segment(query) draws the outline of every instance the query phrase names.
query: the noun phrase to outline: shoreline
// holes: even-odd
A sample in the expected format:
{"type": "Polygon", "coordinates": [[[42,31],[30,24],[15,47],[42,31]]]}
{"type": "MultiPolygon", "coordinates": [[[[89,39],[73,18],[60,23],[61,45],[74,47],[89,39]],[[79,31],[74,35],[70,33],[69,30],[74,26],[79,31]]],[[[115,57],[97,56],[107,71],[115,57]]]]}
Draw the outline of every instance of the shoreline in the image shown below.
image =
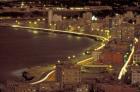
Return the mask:
{"type": "MultiPolygon", "coordinates": [[[[79,34],[79,33],[75,33],[75,32],[66,32],[66,31],[60,31],[60,30],[52,30],[52,29],[49,29],[49,30],[48,29],[44,29],[43,33],[45,31],[45,32],[47,31],[47,32],[53,32],[53,33],[62,33],[63,34],[64,33],[64,34],[68,34],[69,35],[70,34],[70,35],[74,35],[75,36],[76,35],[76,36],[81,36],[81,37],[88,37],[88,38],[93,39],[95,40],[95,36],[86,34],[85,35],[81,33],[79,34]]],[[[78,57],[72,56],[74,59],[76,59],[76,60],[71,59],[71,60],[68,60],[68,61],[71,61],[73,63],[73,62],[79,65],[79,64],[82,64],[83,63],[83,60],[87,59],[92,57],[93,59],[92,52],[90,51],[91,53],[89,55],[88,54],[86,55],[86,52],[84,52],[84,56],[86,56],[84,59],[83,56],[81,56],[77,58],[78,57]],[[79,59],[80,58],[82,57],[82,59],[79,59]],[[78,61],[77,59],[79,59],[78,61]],[[77,61],[76,60],[77,60],[77,61]],[[75,61],[76,61],[76,62],[75,61]]],[[[37,29],[40,30],[40,31],[43,30],[42,28],[28,28],[29,27],[17,26],[17,25],[14,25],[12,27],[15,27],[15,28],[23,28],[23,29],[37,29]]],[[[93,47],[93,45],[87,48],[91,48],[92,50],[93,48],[90,47],[93,47]]],[[[35,83],[36,84],[37,82],[34,82],[30,84],[34,84],[35,83]]],[[[103,39],[101,36],[102,40],[105,40],[105,39],[103,39]]],[[[52,70],[54,70],[52,66],[52,70]]],[[[36,79],[34,81],[39,79],[36,79]]],[[[97,37],[99,37],[98,35],[97,37]]],[[[83,51],[81,51],[82,53],[83,51]]],[[[43,66],[40,66],[43,67],[43,66]]],[[[83,54],[83,53],[82,54],[83,54]]],[[[91,60],[91,59],[90,59],[91,60]]],[[[33,67],[34,68],[34,67],[33,67]]],[[[29,69],[30,70],[30,69],[29,69]]],[[[31,70],[32,71],[32,70],[31,70]]]]}

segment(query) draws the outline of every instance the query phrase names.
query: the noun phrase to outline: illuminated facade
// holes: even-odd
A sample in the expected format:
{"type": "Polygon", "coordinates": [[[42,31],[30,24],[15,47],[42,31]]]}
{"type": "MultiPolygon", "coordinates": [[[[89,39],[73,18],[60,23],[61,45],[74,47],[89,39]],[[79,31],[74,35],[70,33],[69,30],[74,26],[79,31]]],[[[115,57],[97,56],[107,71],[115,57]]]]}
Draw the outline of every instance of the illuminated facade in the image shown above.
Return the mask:
{"type": "Polygon", "coordinates": [[[69,63],[61,64],[62,63],[58,64],[57,63],[56,70],[56,77],[57,81],[61,83],[61,86],[66,85],[73,85],[77,84],[81,82],[80,73],[80,67],[69,63]]]}
{"type": "Polygon", "coordinates": [[[132,77],[131,82],[132,84],[139,83],[140,83],[140,67],[139,66],[134,66],[136,67],[132,67],[131,71],[132,71],[131,79],[132,77]]]}

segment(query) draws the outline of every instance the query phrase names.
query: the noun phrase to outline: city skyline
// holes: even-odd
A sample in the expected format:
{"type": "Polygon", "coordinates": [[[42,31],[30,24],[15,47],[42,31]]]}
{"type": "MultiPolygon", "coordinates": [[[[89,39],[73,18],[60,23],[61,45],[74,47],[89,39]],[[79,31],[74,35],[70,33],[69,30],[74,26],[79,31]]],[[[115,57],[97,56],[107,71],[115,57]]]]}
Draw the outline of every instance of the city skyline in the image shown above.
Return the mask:
{"type": "Polygon", "coordinates": [[[113,92],[135,92],[140,92],[140,41],[140,5],[139,1],[126,0],[123,3],[118,0],[113,0],[109,2],[106,0],[97,1],[89,0],[79,0],[75,2],[75,0],[55,0],[41,1],[37,0],[33,2],[24,0],[24,1],[1,2],[0,11],[0,91],[3,92],[71,92],[113,92]]]}

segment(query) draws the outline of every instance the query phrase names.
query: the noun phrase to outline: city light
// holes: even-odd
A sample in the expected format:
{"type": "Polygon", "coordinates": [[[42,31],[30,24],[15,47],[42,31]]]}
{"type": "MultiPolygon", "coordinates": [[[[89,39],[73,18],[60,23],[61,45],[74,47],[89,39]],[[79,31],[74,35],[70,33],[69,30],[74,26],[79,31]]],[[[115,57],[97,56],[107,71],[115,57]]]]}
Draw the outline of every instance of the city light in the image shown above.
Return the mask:
{"type": "Polygon", "coordinates": [[[44,18],[41,20],[45,21],[47,19],[44,18]]]}
{"type": "Polygon", "coordinates": [[[41,19],[37,19],[37,21],[41,21],[41,19]]]}
{"type": "Polygon", "coordinates": [[[124,74],[125,76],[125,74],[127,71],[128,64],[129,64],[134,53],[135,47],[134,45],[131,50],[131,52],[127,60],[121,70],[118,77],[119,81],[121,79],[124,74]]]}
{"type": "Polygon", "coordinates": [[[77,56],[74,55],[71,57],[75,58],[77,56]]]}
{"type": "Polygon", "coordinates": [[[90,61],[94,59],[95,58],[91,57],[89,58],[88,58],[84,60],[77,62],[77,65],[81,65],[87,63],[85,62],[90,61]]]}
{"type": "Polygon", "coordinates": [[[31,24],[33,22],[30,21],[27,23],[31,24]]]}
{"type": "Polygon", "coordinates": [[[84,53],[81,54],[86,55],[85,51],[84,53]]]}
{"type": "Polygon", "coordinates": [[[93,16],[92,15],[92,20],[95,21],[99,20],[96,18],[98,17],[93,16]]]}
{"type": "Polygon", "coordinates": [[[51,70],[51,72],[47,74],[47,76],[40,80],[36,82],[30,83],[30,84],[34,85],[42,82],[48,79],[55,71],[54,69],[52,72],[51,70]]]}
{"type": "Polygon", "coordinates": [[[35,26],[37,23],[35,20],[34,22],[35,26]]]}
{"type": "Polygon", "coordinates": [[[22,23],[18,22],[16,23],[19,25],[22,23]]]}
{"type": "Polygon", "coordinates": [[[139,39],[138,41],[138,38],[135,37],[134,39],[135,43],[138,43],[139,39]]]}
{"type": "Polygon", "coordinates": [[[62,61],[59,60],[56,62],[60,63],[62,61]]]}
{"type": "Polygon", "coordinates": [[[20,27],[17,25],[13,25],[10,27],[20,27]]]}
{"type": "Polygon", "coordinates": [[[75,32],[67,31],[59,30],[49,29],[43,28],[33,27],[23,26],[15,25],[11,25],[11,27],[23,28],[28,29],[40,30],[44,30],[50,32],[57,32],[69,34],[75,34],[81,36],[85,36],[89,37],[98,38],[102,40],[103,41],[108,41],[110,40],[105,37],[96,35],[92,35],[84,33],[75,32]]]}
{"type": "Polygon", "coordinates": [[[69,57],[68,55],[68,59],[71,59],[70,55],[69,57]]]}
{"type": "MultiPolygon", "coordinates": [[[[95,35],[91,35],[89,34],[76,32],[70,31],[56,30],[48,29],[44,28],[30,27],[26,26],[22,26],[12,25],[12,27],[23,28],[27,29],[40,30],[49,31],[47,32],[51,31],[50,32],[54,31],[52,32],[57,32],[69,34],[75,34],[81,36],[85,36],[90,37],[97,38],[103,41],[110,41],[108,39],[102,36],[95,35]]],[[[53,70],[49,73],[43,78],[35,82],[31,83],[32,84],[37,84],[42,82],[48,79],[50,75],[51,76],[55,71],[56,70],[53,70]]],[[[95,57],[90,57],[79,61],[78,63],[77,61],[77,65],[83,65],[88,63],[86,62],[91,62],[94,58],[95,57]]],[[[101,46],[100,46],[95,49],[98,50],[102,49],[102,48],[106,45],[102,43],[101,46]]],[[[37,34],[39,32],[37,31],[33,31],[34,34],[37,34]]],[[[75,54],[74,56],[73,54],[72,58],[76,58],[75,54]]],[[[69,57],[68,55],[68,59],[71,59],[70,55],[69,57]]],[[[37,22],[34,22],[34,24],[37,24],[37,22]]],[[[85,55],[86,55],[86,53],[82,54],[85,55]]],[[[40,21],[39,18],[38,21],[40,21]]],[[[72,26],[70,25],[69,25],[70,27],[72,26]]],[[[81,26],[77,27],[80,28],[80,27],[81,26]]],[[[60,63],[60,61],[57,62],[60,63]]],[[[52,25],[51,23],[50,25],[52,25]]],[[[55,69],[54,67],[53,69],[55,69]]]]}
{"type": "Polygon", "coordinates": [[[94,50],[96,51],[101,49],[106,45],[102,43],[100,47],[99,45],[99,47],[94,50]]]}
{"type": "MultiPolygon", "coordinates": [[[[55,30],[42,28],[29,27],[16,25],[11,25],[11,27],[20,28],[30,29],[39,30],[44,30],[56,32],[60,32],[64,33],[62,32],[72,34],[82,35],[94,37],[100,38],[100,39],[108,41],[108,39],[104,37],[95,35],[83,34],[85,33],[72,32],[59,30],[55,30]]],[[[32,84],[37,84],[42,82],[48,79],[48,77],[54,73],[55,71],[54,70],[52,71],[43,78],[41,80],[31,83],[32,84]]],[[[95,58],[91,57],[84,60],[80,60],[82,61],[77,62],[77,65],[81,65],[87,63],[87,62],[92,60],[95,58]]],[[[97,49],[98,51],[101,47],[102,49],[105,44],[102,44],[100,48],[99,46],[97,49]]],[[[39,32],[37,31],[33,31],[34,34],[37,34],[39,32]]],[[[71,57],[75,58],[77,56],[74,55],[71,57]]],[[[58,63],[60,62],[59,60],[58,63]]],[[[69,56],[68,58],[70,58],[69,56]]]]}
{"type": "Polygon", "coordinates": [[[35,34],[38,34],[40,32],[36,31],[31,31],[35,34]]]}
{"type": "Polygon", "coordinates": [[[140,45],[139,41],[140,37],[139,27],[140,23],[140,19],[139,8],[140,4],[137,0],[133,1],[125,0],[126,1],[116,0],[112,1],[108,0],[105,2],[101,0],[94,1],[94,0],[49,0],[38,0],[32,1],[24,0],[20,1],[12,0],[2,0],[0,3],[0,29],[1,31],[0,36],[2,36],[0,47],[1,55],[1,70],[0,91],[7,91],[24,92],[22,91],[31,92],[58,92],[62,91],[79,92],[92,92],[96,91],[111,92],[111,91],[120,92],[123,90],[125,92],[130,91],[139,92],[140,90],[138,84],[140,80],[140,71],[140,63],[139,65],[140,57],[140,45]],[[18,62],[22,62],[21,64],[18,62]]]}
{"type": "MultiPolygon", "coordinates": [[[[118,77],[119,81],[121,79],[124,74],[125,76],[125,74],[127,71],[127,69],[126,69],[131,60],[131,59],[133,56],[135,50],[135,46],[132,46],[130,55],[129,56],[127,60],[121,70],[118,77]]],[[[134,38],[134,42],[135,44],[138,43],[139,40],[136,38],[134,38]]],[[[127,52],[126,55],[128,54],[127,52]]],[[[132,45],[131,43],[130,45],[132,45]]]]}
{"type": "Polygon", "coordinates": [[[23,8],[25,4],[23,3],[25,2],[21,2],[21,8],[23,8]]]}

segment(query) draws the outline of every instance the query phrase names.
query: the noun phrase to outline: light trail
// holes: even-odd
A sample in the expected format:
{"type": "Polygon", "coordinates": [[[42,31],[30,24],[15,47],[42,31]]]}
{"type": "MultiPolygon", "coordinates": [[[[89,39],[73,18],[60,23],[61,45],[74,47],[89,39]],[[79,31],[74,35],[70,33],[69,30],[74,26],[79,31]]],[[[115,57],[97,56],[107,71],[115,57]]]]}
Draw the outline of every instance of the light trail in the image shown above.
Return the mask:
{"type": "Polygon", "coordinates": [[[33,84],[32,85],[40,83],[48,79],[48,77],[54,73],[55,71],[56,70],[52,70],[51,72],[46,75],[48,76],[46,76],[42,79],[38,81],[31,83],[29,84],[33,84]]]}
{"type": "Polygon", "coordinates": [[[132,50],[128,58],[128,59],[122,68],[119,74],[118,79],[120,80],[125,73],[127,72],[127,69],[126,69],[128,65],[129,64],[132,57],[134,53],[135,47],[134,45],[131,50],[132,50]]]}
{"type": "MultiPolygon", "coordinates": [[[[131,50],[131,52],[126,63],[125,63],[120,72],[118,77],[119,81],[126,72],[127,72],[127,69],[126,69],[133,55],[135,50],[135,46],[133,46],[131,50]]],[[[135,36],[134,41],[135,44],[138,43],[139,39],[138,41],[138,37],[137,39],[135,36]]]]}
{"type": "Polygon", "coordinates": [[[107,67],[112,68],[112,65],[82,65],[85,67],[107,67]]]}
{"type": "Polygon", "coordinates": [[[95,58],[91,57],[89,58],[88,58],[84,60],[77,62],[77,65],[81,65],[81,64],[93,59],[95,58]]]}
{"type": "MultiPolygon", "coordinates": [[[[50,75],[52,75],[55,71],[56,70],[52,70],[51,72],[46,75],[48,76],[46,76],[42,79],[38,81],[31,83],[29,84],[33,84],[32,85],[40,83],[48,79],[50,75]]],[[[93,59],[93,57],[90,57],[90,58],[83,60],[77,63],[79,65],[85,62],[93,59]]],[[[55,66],[54,68],[56,68],[55,66]]]]}
{"type": "Polygon", "coordinates": [[[95,49],[95,51],[99,50],[105,47],[105,44],[102,44],[102,45],[95,49]]]}

